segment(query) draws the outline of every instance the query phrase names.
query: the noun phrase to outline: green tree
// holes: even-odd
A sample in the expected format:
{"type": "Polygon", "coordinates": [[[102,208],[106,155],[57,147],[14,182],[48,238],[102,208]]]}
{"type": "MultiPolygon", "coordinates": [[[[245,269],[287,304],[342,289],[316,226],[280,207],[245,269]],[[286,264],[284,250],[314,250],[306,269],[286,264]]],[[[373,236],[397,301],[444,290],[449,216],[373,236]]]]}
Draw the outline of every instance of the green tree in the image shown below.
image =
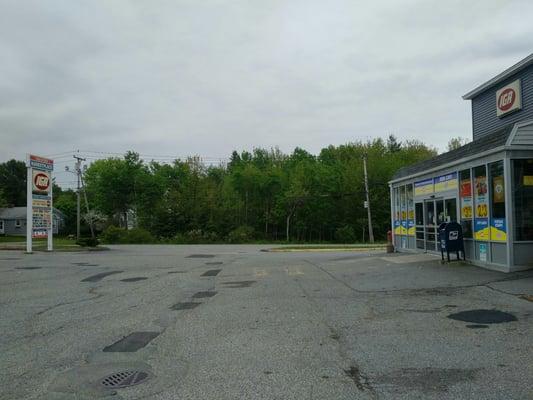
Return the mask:
{"type": "Polygon", "coordinates": [[[5,201],[8,205],[19,206],[26,206],[26,181],[27,171],[25,163],[22,161],[18,161],[13,159],[0,164],[0,187],[2,190],[5,201]]]}

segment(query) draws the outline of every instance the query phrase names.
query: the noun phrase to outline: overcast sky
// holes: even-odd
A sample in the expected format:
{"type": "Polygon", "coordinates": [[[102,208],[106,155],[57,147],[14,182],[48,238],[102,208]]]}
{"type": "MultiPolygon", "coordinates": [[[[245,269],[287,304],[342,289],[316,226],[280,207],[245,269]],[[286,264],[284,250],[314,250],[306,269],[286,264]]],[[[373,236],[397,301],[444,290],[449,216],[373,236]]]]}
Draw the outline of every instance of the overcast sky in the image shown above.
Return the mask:
{"type": "Polygon", "coordinates": [[[23,159],[26,152],[47,155],[78,149],[84,151],[121,152],[131,149],[144,154],[219,157],[227,157],[233,149],[277,146],[288,152],[298,145],[316,154],[324,146],[394,134],[402,139],[420,139],[443,150],[451,136],[471,137],[470,103],[460,96],[533,52],[533,1],[456,1],[256,0],[234,1],[209,0],[165,1],[87,0],[44,1],[0,0],[0,162],[12,158],[23,159]]]}

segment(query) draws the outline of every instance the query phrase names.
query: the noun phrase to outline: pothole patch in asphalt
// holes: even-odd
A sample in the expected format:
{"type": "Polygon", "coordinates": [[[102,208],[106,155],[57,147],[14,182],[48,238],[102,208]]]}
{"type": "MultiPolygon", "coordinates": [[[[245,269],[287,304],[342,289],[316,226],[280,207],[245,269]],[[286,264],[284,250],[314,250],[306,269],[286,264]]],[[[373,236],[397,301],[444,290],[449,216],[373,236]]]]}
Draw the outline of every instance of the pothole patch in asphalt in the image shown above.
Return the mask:
{"type": "Polygon", "coordinates": [[[216,255],[208,254],[192,254],[190,255],[189,255],[185,258],[214,258],[215,256],[216,255]]]}
{"type": "Polygon", "coordinates": [[[148,373],[144,371],[134,370],[126,370],[113,373],[102,378],[100,382],[102,386],[108,389],[116,389],[128,387],[136,385],[144,382],[149,377],[148,373]]]}
{"type": "Polygon", "coordinates": [[[135,352],[144,347],[160,334],[160,332],[134,332],[129,335],[123,338],[109,346],[106,347],[102,350],[105,352],[135,352]]]}
{"type": "Polygon", "coordinates": [[[408,393],[409,391],[416,390],[426,393],[431,392],[446,392],[448,388],[457,384],[474,380],[476,376],[477,370],[461,369],[447,369],[427,367],[425,368],[406,368],[392,372],[386,375],[378,376],[375,379],[379,386],[390,387],[394,390],[395,396],[394,398],[398,397],[398,393],[408,393]]]}
{"type": "Polygon", "coordinates": [[[116,270],[118,271],[111,271],[105,272],[90,276],[80,281],[83,282],[98,282],[105,278],[106,277],[115,274],[121,273],[124,271],[120,270],[121,271],[116,270]]]}
{"type": "Polygon", "coordinates": [[[209,298],[214,296],[218,293],[215,291],[201,291],[196,293],[191,297],[194,298],[209,298]]]}
{"type": "Polygon", "coordinates": [[[244,288],[249,287],[258,281],[252,280],[248,280],[246,281],[237,281],[223,282],[222,284],[228,287],[229,288],[244,288]]]}
{"type": "Polygon", "coordinates": [[[188,271],[169,271],[168,274],[180,274],[185,273],[188,271]]]}
{"type": "Polygon", "coordinates": [[[73,262],[72,265],[81,266],[83,267],[88,266],[94,267],[95,266],[99,266],[99,264],[90,263],[86,262],[73,262]]]}
{"type": "Polygon", "coordinates": [[[472,329],[479,329],[488,328],[488,325],[480,324],[473,324],[469,325],[466,325],[467,328],[472,329]]]}
{"type": "Polygon", "coordinates": [[[467,322],[484,325],[485,324],[496,324],[517,321],[517,318],[513,314],[493,309],[492,310],[482,309],[472,310],[464,311],[448,315],[448,318],[460,321],[467,322]]]}
{"type": "Polygon", "coordinates": [[[170,309],[175,310],[186,310],[193,309],[202,304],[203,303],[195,302],[179,302],[170,307],[170,309]]]}
{"type": "Polygon", "coordinates": [[[121,280],[123,282],[135,282],[144,280],[149,279],[146,277],[134,277],[130,278],[126,278],[121,280]]]}
{"type": "Polygon", "coordinates": [[[224,263],[220,261],[215,261],[213,262],[206,262],[205,265],[221,265],[224,263]]]}
{"type": "Polygon", "coordinates": [[[42,267],[17,267],[14,269],[23,270],[31,270],[42,269],[42,267]]]}
{"type": "Polygon", "coordinates": [[[221,271],[221,269],[212,269],[214,270],[209,270],[203,273],[201,276],[208,277],[217,276],[221,271]]]}

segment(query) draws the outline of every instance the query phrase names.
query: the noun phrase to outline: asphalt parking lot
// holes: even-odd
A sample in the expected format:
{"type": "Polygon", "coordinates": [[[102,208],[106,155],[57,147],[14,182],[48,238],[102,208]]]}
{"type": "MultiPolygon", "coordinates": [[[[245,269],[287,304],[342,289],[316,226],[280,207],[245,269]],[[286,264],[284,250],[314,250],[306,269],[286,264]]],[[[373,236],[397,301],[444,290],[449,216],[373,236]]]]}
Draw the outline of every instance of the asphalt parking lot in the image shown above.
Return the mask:
{"type": "Polygon", "coordinates": [[[427,255],[388,255],[381,252],[262,252],[263,246],[117,246],[108,251],[85,253],[37,253],[29,255],[14,251],[0,251],[0,375],[1,399],[322,399],[533,399],[533,303],[525,298],[533,293],[533,270],[507,275],[461,264],[441,265],[438,259],[427,255]]]}

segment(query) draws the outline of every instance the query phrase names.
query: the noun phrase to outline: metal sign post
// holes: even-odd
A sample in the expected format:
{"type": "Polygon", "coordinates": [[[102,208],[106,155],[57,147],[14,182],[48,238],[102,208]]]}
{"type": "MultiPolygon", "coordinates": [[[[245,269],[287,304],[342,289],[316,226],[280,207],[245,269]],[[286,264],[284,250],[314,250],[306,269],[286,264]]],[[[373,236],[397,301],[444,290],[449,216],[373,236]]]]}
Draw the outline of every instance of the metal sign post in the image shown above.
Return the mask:
{"type": "Polygon", "coordinates": [[[53,225],[52,182],[53,160],[29,154],[27,156],[27,215],[26,222],[27,226],[26,231],[26,249],[28,253],[32,253],[32,246],[33,238],[47,238],[47,251],[53,251],[53,225]]]}

